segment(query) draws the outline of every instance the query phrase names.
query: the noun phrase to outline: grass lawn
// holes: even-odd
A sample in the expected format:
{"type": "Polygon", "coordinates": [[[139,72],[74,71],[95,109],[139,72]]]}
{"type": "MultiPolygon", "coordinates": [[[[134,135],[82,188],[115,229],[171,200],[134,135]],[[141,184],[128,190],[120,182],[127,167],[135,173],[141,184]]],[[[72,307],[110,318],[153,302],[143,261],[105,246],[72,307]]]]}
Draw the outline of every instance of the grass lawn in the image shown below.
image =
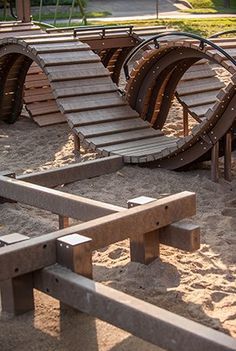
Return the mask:
{"type": "MultiPolygon", "coordinates": [[[[208,37],[213,34],[222,31],[228,30],[232,30],[236,28],[236,18],[222,18],[218,19],[208,18],[202,19],[177,19],[157,20],[129,21],[124,24],[127,24],[141,26],[161,25],[165,25],[178,30],[186,32],[190,32],[201,35],[205,37],[208,37]]],[[[94,22],[87,24],[98,25],[111,25],[111,23],[105,22],[101,23],[101,22],[92,21],[94,22]]],[[[79,22],[77,23],[73,22],[73,26],[78,26],[82,24],[79,22]]],[[[61,23],[57,25],[63,27],[67,25],[67,23],[61,23]]],[[[116,25],[121,25],[125,22],[117,22],[116,25]]]]}
{"type": "Polygon", "coordinates": [[[230,8],[225,8],[224,5],[224,1],[222,0],[188,0],[189,2],[193,7],[193,9],[190,9],[183,12],[196,13],[236,13],[236,2],[235,0],[231,0],[230,3],[230,8]]]}

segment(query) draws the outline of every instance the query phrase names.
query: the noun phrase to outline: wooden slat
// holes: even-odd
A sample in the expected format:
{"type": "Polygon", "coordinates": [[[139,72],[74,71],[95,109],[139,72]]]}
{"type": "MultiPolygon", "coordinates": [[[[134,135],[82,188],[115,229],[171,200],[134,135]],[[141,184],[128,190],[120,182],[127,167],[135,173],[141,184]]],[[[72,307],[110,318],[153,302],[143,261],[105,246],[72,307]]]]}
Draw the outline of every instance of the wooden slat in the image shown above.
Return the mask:
{"type": "Polygon", "coordinates": [[[195,107],[191,108],[190,111],[194,114],[201,118],[205,116],[207,111],[211,108],[212,108],[214,104],[212,103],[213,104],[208,104],[195,107]]]}
{"type": "MultiPolygon", "coordinates": [[[[135,141],[131,141],[115,144],[109,145],[111,146],[106,146],[106,151],[112,153],[112,152],[116,152],[118,153],[123,151],[121,150],[125,150],[127,149],[132,150],[132,148],[134,148],[138,146],[153,145],[155,145],[158,141],[158,139],[162,139],[163,137],[161,134],[157,136],[150,136],[146,138],[143,139],[141,138],[135,141]]],[[[166,138],[165,135],[164,138],[166,138]]]]}
{"type": "Polygon", "coordinates": [[[110,76],[110,74],[108,70],[104,67],[103,69],[101,68],[97,69],[95,68],[88,70],[79,69],[72,71],[56,72],[52,72],[48,75],[51,82],[58,81],[74,80],[75,79],[89,78],[110,76]]]}
{"type": "Polygon", "coordinates": [[[28,96],[25,93],[24,100],[24,101],[26,104],[34,102],[38,102],[50,100],[54,100],[54,97],[52,93],[47,93],[49,94],[40,94],[28,96]]]}
{"type": "Polygon", "coordinates": [[[110,78],[110,74],[106,75],[108,76],[98,77],[88,77],[83,79],[83,78],[76,80],[77,79],[66,81],[61,81],[63,82],[57,81],[52,83],[52,89],[56,91],[60,89],[75,88],[80,87],[78,86],[84,87],[88,85],[91,86],[91,85],[108,84],[111,82],[110,78]]]}
{"type": "Polygon", "coordinates": [[[65,117],[62,113],[58,112],[54,112],[56,113],[52,113],[48,114],[46,113],[42,115],[40,115],[32,116],[33,119],[40,127],[52,125],[61,123],[65,123],[66,122],[66,118],[65,117]]]}
{"type": "MultiPolygon", "coordinates": [[[[216,74],[211,68],[209,65],[208,67],[204,67],[204,69],[195,71],[197,70],[192,71],[191,67],[186,73],[185,73],[181,79],[181,81],[193,80],[204,77],[205,78],[214,77],[216,74]]],[[[194,80],[193,83],[194,85],[194,80]]]]}
{"type": "Polygon", "coordinates": [[[32,103],[27,105],[28,110],[29,109],[32,116],[37,116],[41,115],[48,114],[51,112],[58,112],[58,107],[54,99],[50,101],[43,101],[39,103],[32,103]]]}
{"type": "Polygon", "coordinates": [[[46,54],[53,53],[51,54],[58,53],[63,53],[69,51],[69,52],[80,51],[87,51],[89,47],[89,46],[83,43],[75,42],[65,42],[61,43],[58,43],[55,47],[51,45],[45,44],[36,44],[30,45],[34,52],[40,54],[46,54]]]}
{"type": "Polygon", "coordinates": [[[99,123],[126,119],[138,117],[138,113],[130,108],[129,106],[125,105],[124,106],[114,107],[110,108],[110,107],[102,109],[98,109],[89,111],[70,114],[66,114],[66,117],[71,128],[78,126],[80,126],[99,123]]]}
{"type": "Polygon", "coordinates": [[[78,96],[87,95],[91,95],[97,93],[104,93],[113,92],[117,91],[117,87],[114,83],[110,82],[109,84],[103,84],[80,86],[72,88],[57,89],[55,93],[56,98],[57,97],[78,96]]]}
{"type": "Polygon", "coordinates": [[[223,83],[216,78],[196,79],[193,84],[191,81],[181,82],[178,85],[178,94],[181,95],[188,95],[199,92],[202,92],[214,90],[224,87],[224,83],[223,83]]]}
{"type": "Polygon", "coordinates": [[[159,130],[155,130],[151,128],[145,128],[145,129],[129,132],[117,133],[113,135],[109,135],[98,137],[91,138],[87,138],[86,141],[89,145],[93,145],[97,147],[97,148],[120,143],[125,142],[138,140],[142,138],[161,135],[163,134],[159,130]]]}
{"type": "Polygon", "coordinates": [[[191,95],[183,95],[181,96],[181,100],[190,108],[194,107],[195,106],[202,106],[200,105],[215,103],[217,100],[217,95],[219,92],[218,88],[217,90],[209,92],[205,92],[191,95]]]}
{"type": "Polygon", "coordinates": [[[135,118],[135,119],[111,122],[103,123],[76,128],[74,130],[77,134],[81,134],[84,138],[88,138],[105,135],[114,133],[123,132],[141,129],[148,128],[150,128],[150,123],[146,122],[139,118],[135,118]]]}
{"type": "Polygon", "coordinates": [[[40,80],[29,81],[29,83],[26,79],[25,83],[25,87],[26,89],[37,88],[42,88],[44,86],[49,86],[49,82],[46,76],[40,80]]]}
{"type": "Polygon", "coordinates": [[[76,103],[70,103],[66,104],[64,103],[62,107],[63,112],[66,113],[76,111],[84,111],[89,110],[114,106],[120,106],[128,104],[122,99],[118,96],[114,96],[113,98],[109,99],[110,98],[104,99],[100,99],[89,101],[83,101],[79,104],[75,102],[76,103]]]}
{"type": "Polygon", "coordinates": [[[40,54],[40,61],[43,66],[49,66],[64,65],[69,63],[74,64],[89,63],[96,62],[100,62],[100,60],[99,56],[95,54],[91,51],[85,50],[87,51],[78,51],[78,53],[70,52],[65,52],[62,54],[60,53],[40,54]]]}

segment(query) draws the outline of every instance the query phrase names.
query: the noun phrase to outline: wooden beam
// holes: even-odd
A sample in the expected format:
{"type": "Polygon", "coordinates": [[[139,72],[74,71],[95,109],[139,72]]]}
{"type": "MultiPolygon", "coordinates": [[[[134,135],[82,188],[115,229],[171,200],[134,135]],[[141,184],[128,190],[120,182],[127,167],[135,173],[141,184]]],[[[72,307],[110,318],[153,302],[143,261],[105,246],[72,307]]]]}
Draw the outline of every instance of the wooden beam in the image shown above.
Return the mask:
{"type": "MultiPolygon", "coordinates": [[[[50,189],[20,181],[18,179],[13,183],[8,183],[6,177],[0,177],[0,198],[1,196],[1,191],[7,194],[8,199],[13,197],[16,201],[23,202],[30,205],[45,209],[58,214],[60,218],[59,230],[66,226],[62,222],[62,218],[70,217],[79,219],[83,221],[96,218],[104,215],[123,211],[124,208],[92,200],[82,197],[50,189]]],[[[169,242],[169,246],[173,246],[178,240],[178,248],[185,250],[185,243],[183,243],[181,239],[178,239],[179,234],[175,230],[171,231],[165,233],[165,237],[163,243],[167,245],[167,241],[169,242]]],[[[38,180],[53,179],[55,177],[60,177],[61,169],[55,170],[56,174],[52,173],[49,171],[46,178],[39,176],[38,180]]],[[[191,246],[193,241],[191,239],[192,233],[190,229],[188,239],[186,234],[185,240],[188,240],[188,245],[191,246]]],[[[89,170],[85,170],[84,177],[88,176],[94,167],[89,170]]],[[[35,179],[33,174],[32,179],[37,180],[37,174],[35,179]]],[[[105,161],[104,165],[107,167],[108,163],[105,161]]],[[[163,235],[160,240],[160,244],[162,242],[163,235]]],[[[190,249],[190,251],[194,250],[194,246],[190,249]]],[[[186,232],[185,228],[182,229],[186,232]]]]}
{"type": "Polygon", "coordinates": [[[181,222],[179,223],[173,223],[172,225],[159,229],[159,239],[161,243],[165,245],[170,246],[186,251],[190,252],[198,250],[200,247],[200,227],[194,224],[190,223],[181,222]]]}
{"type": "Polygon", "coordinates": [[[87,161],[83,163],[78,163],[70,165],[56,169],[30,174],[22,175],[17,177],[18,180],[29,182],[43,186],[50,187],[54,187],[59,185],[66,184],[81,180],[95,177],[115,172],[124,166],[121,156],[110,156],[90,161],[87,161]]]}
{"type": "Polygon", "coordinates": [[[155,201],[151,203],[113,214],[71,227],[35,238],[33,238],[29,241],[14,245],[14,247],[3,247],[0,252],[0,281],[4,280],[40,269],[56,262],[56,239],[62,236],[77,233],[93,239],[91,245],[92,251],[125,239],[130,238],[134,235],[140,235],[153,231],[190,216],[196,215],[196,201],[195,194],[190,192],[183,192],[178,194],[172,195],[155,201]]]}
{"type": "Polygon", "coordinates": [[[92,279],[92,260],[91,239],[89,238],[75,233],[70,235],[64,236],[57,239],[56,253],[57,257],[57,261],[58,263],[76,273],[92,279]]]}
{"type": "Polygon", "coordinates": [[[103,203],[103,202],[92,200],[76,195],[70,194],[56,190],[14,179],[0,176],[0,196],[8,199],[17,201],[61,215],[72,218],[79,219],[85,221],[113,213],[121,210],[122,208],[112,205],[103,203]]]}
{"type": "MultiPolygon", "coordinates": [[[[159,236],[159,230],[157,230],[147,233],[143,233],[143,236],[134,234],[130,241],[130,257],[132,262],[138,262],[144,264],[148,264],[155,260],[159,256],[160,252],[159,243],[160,245],[159,236]]],[[[144,204],[151,203],[157,199],[144,196],[141,196],[127,201],[128,208],[132,208],[144,204]]]]}
{"type": "MultiPolygon", "coordinates": [[[[4,281],[0,282],[1,302],[2,311],[15,315],[18,315],[29,311],[34,308],[33,287],[33,279],[32,272],[12,279],[8,279],[4,281]]],[[[0,247],[3,246],[12,245],[16,243],[22,242],[30,239],[29,237],[18,233],[14,233],[0,237],[0,247]]]]}
{"type": "Polygon", "coordinates": [[[17,19],[19,20],[26,23],[27,22],[31,22],[31,13],[30,0],[18,0],[16,1],[17,19]]]}
{"type": "Polygon", "coordinates": [[[198,351],[202,350],[227,351],[236,351],[236,341],[235,339],[217,331],[182,317],[158,307],[116,290],[76,274],[61,266],[55,265],[44,269],[34,274],[35,288],[59,300],[63,303],[71,307],[91,315],[114,325],[166,350],[173,351],[198,351]]]}

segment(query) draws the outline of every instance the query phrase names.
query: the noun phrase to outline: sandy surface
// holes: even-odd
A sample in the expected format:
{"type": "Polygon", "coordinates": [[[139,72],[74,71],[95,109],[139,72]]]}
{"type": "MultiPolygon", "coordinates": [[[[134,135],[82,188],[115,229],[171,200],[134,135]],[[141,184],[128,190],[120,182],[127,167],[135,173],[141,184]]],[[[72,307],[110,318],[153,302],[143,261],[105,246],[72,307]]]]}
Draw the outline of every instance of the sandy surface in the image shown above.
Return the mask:
{"type": "MultiPolygon", "coordinates": [[[[236,168],[234,163],[233,170],[233,179],[230,183],[221,178],[218,184],[211,182],[208,164],[199,169],[181,173],[163,170],[133,167],[125,167],[116,173],[67,185],[63,190],[77,194],[126,207],[126,200],[142,195],[156,197],[164,193],[172,194],[185,190],[194,191],[197,195],[197,215],[191,220],[201,226],[201,249],[194,253],[187,253],[162,246],[160,258],[148,266],[130,262],[128,240],[115,244],[94,253],[94,279],[107,285],[125,292],[181,315],[236,337],[236,258],[235,254],[236,242],[235,234],[236,226],[236,168]]],[[[14,319],[0,313],[0,351],[21,350],[58,350],[62,351],[83,350],[115,351],[128,350],[152,351],[159,349],[112,326],[82,314],[69,311],[61,316],[58,302],[42,294],[36,292],[36,311],[14,319]]],[[[27,118],[22,118],[13,125],[7,125],[0,122],[0,169],[14,171],[18,174],[57,167],[78,161],[73,154],[73,144],[69,128],[66,124],[43,128],[40,128],[27,118]]],[[[57,229],[58,217],[45,211],[20,204],[10,204],[6,203],[0,206],[0,235],[16,232],[34,236],[46,233],[57,229]]],[[[181,110],[175,107],[174,113],[177,125],[181,124],[181,110]]],[[[95,154],[83,152],[80,161],[94,158],[95,154]]]]}

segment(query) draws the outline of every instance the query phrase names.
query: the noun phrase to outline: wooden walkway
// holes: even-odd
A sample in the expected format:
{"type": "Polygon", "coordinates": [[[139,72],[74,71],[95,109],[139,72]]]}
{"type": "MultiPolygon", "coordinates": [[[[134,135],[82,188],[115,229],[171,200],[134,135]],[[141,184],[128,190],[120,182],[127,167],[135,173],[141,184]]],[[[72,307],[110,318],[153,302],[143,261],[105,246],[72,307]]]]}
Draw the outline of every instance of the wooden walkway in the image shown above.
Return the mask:
{"type": "MultiPolygon", "coordinates": [[[[178,169],[200,159],[210,151],[215,175],[219,153],[219,143],[226,134],[225,151],[227,168],[226,173],[230,174],[231,136],[230,130],[234,122],[236,101],[235,92],[235,65],[223,55],[210,46],[200,48],[198,43],[180,39],[170,42],[161,42],[159,48],[145,51],[143,57],[136,64],[132,72],[126,88],[126,98],[122,94],[110,76],[111,71],[102,64],[102,56],[95,54],[95,47],[99,54],[106,49],[110,50],[110,38],[116,50],[122,47],[130,48],[137,44],[126,30],[126,34],[109,33],[105,39],[86,33],[82,36],[83,42],[70,34],[64,33],[49,34],[43,33],[36,26],[35,35],[9,39],[2,39],[1,44],[0,58],[2,85],[0,100],[2,106],[0,118],[11,123],[19,116],[22,106],[22,92],[26,86],[25,98],[33,117],[43,125],[60,121],[67,120],[74,134],[77,145],[81,143],[86,147],[97,151],[101,156],[120,155],[126,163],[150,163],[170,169],[178,169]],[[231,78],[229,85],[218,93],[216,101],[210,105],[209,94],[205,92],[205,101],[203,105],[208,107],[190,134],[183,138],[166,137],[161,130],[168,114],[172,98],[184,72],[199,60],[199,65],[194,65],[195,74],[187,72],[188,97],[198,97],[195,89],[205,88],[202,82],[195,86],[192,82],[201,77],[195,67],[201,67],[209,58],[227,70],[231,78]],[[31,74],[27,74],[30,66],[31,74]]],[[[217,39],[219,43],[235,58],[236,54],[234,47],[235,39],[217,39]]],[[[211,75],[204,79],[206,92],[215,77],[211,75]]],[[[185,86],[182,91],[187,91],[185,86]]]]}
{"type": "MultiPolygon", "coordinates": [[[[12,111],[16,111],[18,104],[16,85],[12,85],[11,99],[9,99],[9,77],[23,86],[28,67],[34,61],[39,65],[46,75],[52,89],[57,104],[67,120],[74,133],[86,147],[96,150],[102,155],[109,155],[114,154],[123,156],[125,163],[143,163],[156,161],[157,166],[176,169],[198,159],[209,150],[231,127],[235,118],[235,87],[232,83],[226,90],[221,92],[222,98],[218,100],[202,122],[194,128],[191,135],[185,138],[171,138],[165,135],[158,129],[152,129],[153,121],[144,121],[132,107],[134,98],[145,91],[143,85],[147,87],[146,83],[150,81],[150,63],[157,61],[166,75],[160,82],[164,82],[157,91],[162,96],[165,89],[171,84],[176,85],[179,78],[171,75],[173,65],[177,62],[180,66],[185,61],[189,51],[194,52],[197,59],[211,57],[217,60],[231,72],[233,81],[235,78],[235,68],[227,61],[220,58],[210,47],[200,51],[199,46],[190,43],[186,46],[169,43],[163,43],[159,49],[148,51],[146,59],[141,60],[132,75],[129,84],[128,91],[132,91],[132,95],[128,93],[129,103],[120,93],[117,87],[111,80],[109,71],[101,64],[101,58],[92,51],[88,45],[76,39],[65,37],[53,38],[40,36],[40,38],[21,39],[8,40],[4,40],[1,62],[2,67],[12,58],[12,63],[7,73],[2,70],[8,93],[4,94],[1,99],[1,104],[9,108],[2,111],[3,118],[12,118],[12,111]],[[23,54],[15,56],[11,53],[19,51],[23,54]]],[[[156,99],[160,101],[160,112],[167,107],[170,100],[160,99],[157,93],[156,99]]],[[[159,71],[154,77],[157,78],[159,71]]]]}

